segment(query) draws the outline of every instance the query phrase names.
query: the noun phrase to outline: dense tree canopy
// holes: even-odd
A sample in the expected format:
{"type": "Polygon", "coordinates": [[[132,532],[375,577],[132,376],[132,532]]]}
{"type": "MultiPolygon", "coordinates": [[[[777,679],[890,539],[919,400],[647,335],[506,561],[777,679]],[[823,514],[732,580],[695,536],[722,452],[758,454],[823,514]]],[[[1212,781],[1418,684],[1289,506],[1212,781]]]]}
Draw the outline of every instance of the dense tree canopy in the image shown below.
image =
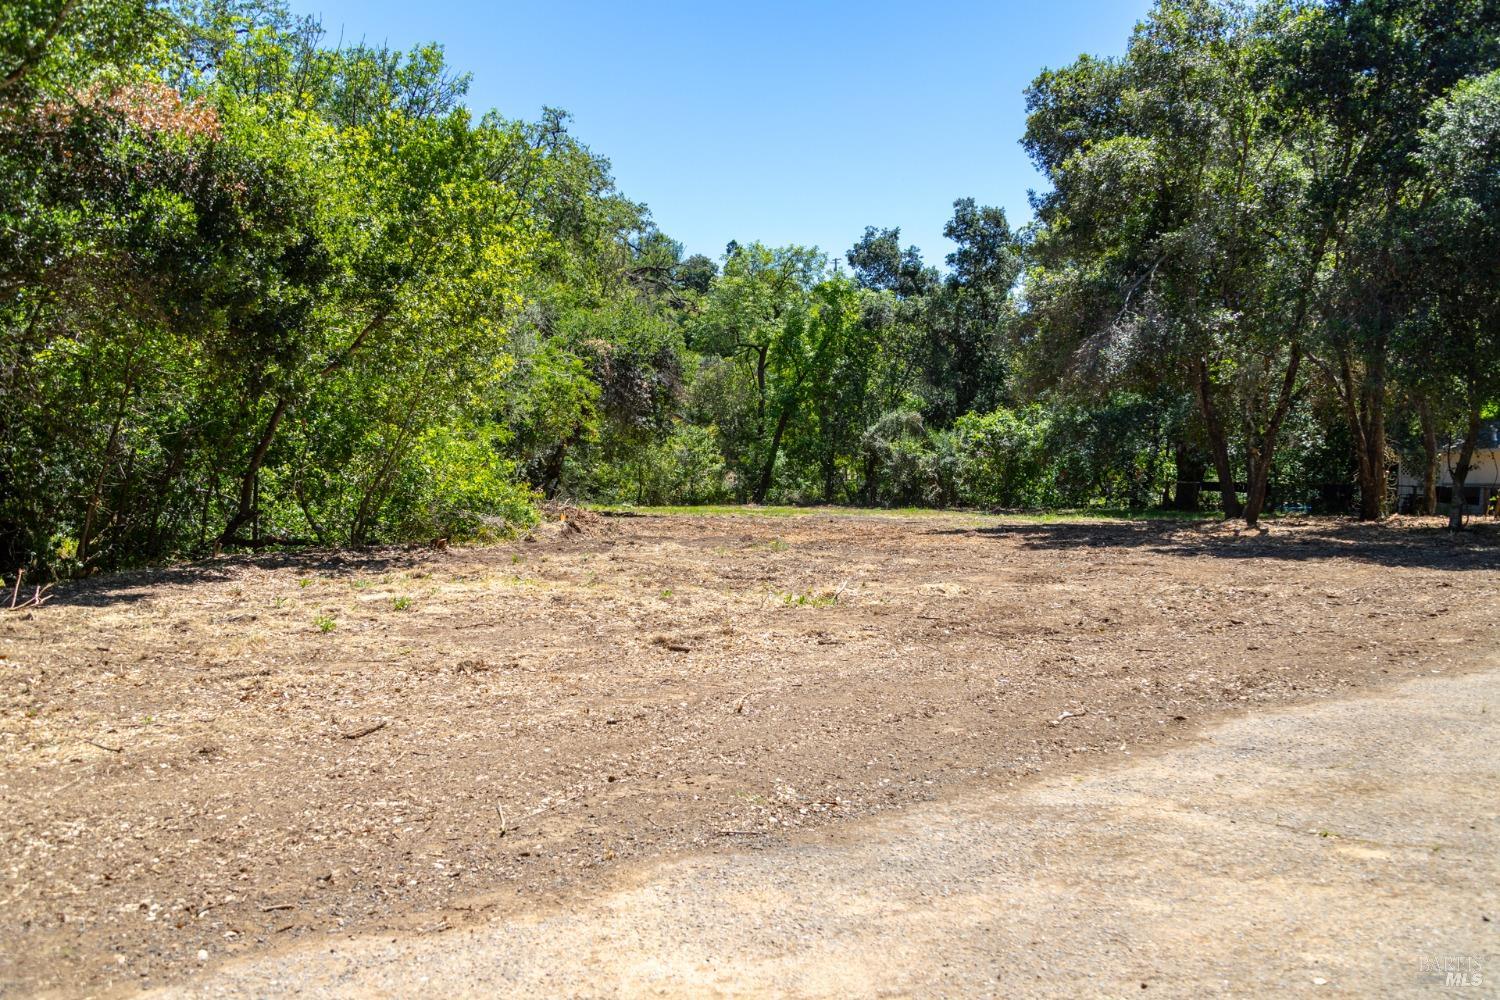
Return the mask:
{"type": "Polygon", "coordinates": [[[1028,91],[1025,147],[1047,179],[1030,224],[1016,231],[1002,210],[960,197],[943,232],[955,245],[940,271],[893,228],[869,227],[840,258],[814,248],[733,242],[718,260],[686,251],[615,187],[608,163],[575,138],[562,111],[519,122],[467,106],[468,77],[447,65],[441,47],[329,46],[318,25],[272,0],[21,0],[0,11],[0,564],[73,574],[231,547],[481,537],[528,523],[543,496],[640,503],[760,502],[1196,508],[1203,490],[1252,523],[1280,502],[1339,501],[1342,483],[1358,489],[1360,516],[1384,516],[1393,439],[1426,463],[1431,508],[1441,441],[1460,441],[1451,478],[1465,480],[1481,424],[1500,402],[1500,13],[1496,0],[1160,0],[1117,59],[1086,58],[1040,73],[1028,91]]]}

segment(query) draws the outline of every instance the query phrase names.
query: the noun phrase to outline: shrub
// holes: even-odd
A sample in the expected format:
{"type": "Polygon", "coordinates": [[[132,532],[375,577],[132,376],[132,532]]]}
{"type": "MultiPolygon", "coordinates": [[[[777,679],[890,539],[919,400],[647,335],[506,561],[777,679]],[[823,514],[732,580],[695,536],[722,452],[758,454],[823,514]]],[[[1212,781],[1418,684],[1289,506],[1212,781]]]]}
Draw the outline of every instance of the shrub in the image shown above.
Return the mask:
{"type": "Polygon", "coordinates": [[[1013,410],[1002,408],[983,414],[969,413],[960,417],[954,426],[952,447],[957,496],[961,503],[980,506],[1003,507],[1043,506],[1055,500],[1048,443],[1049,419],[1039,406],[1032,406],[1013,410]]]}

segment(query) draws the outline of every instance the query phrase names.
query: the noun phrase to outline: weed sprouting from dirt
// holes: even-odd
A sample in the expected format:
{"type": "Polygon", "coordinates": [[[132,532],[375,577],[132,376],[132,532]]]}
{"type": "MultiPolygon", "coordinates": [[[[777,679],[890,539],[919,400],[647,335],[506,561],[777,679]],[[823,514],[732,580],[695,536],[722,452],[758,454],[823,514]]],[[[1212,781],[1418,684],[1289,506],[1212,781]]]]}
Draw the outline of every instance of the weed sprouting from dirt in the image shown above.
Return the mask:
{"type": "Polygon", "coordinates": [[[410,607],[412,600],[409,595],[399,595],[391,599],[391,606],[393,610],[398,611],[405,610],[410,607]]]}
{"type": "Polygon", "coordinates": [[[325,614],[321,614],[315,617],[314,623],[321,633],[329,633],[333,631],[337,628],[337,622],[332,616],[325,614]]]}
{"type": "Polygon", "coordinates": [[[777,595],[782,603],[787,606],[800,607],[829,607],[834,606],[838,603],[839,595],[838,591],[826,591],[816,592],[807,590],[800,592],[786,591],[777,595]]]}

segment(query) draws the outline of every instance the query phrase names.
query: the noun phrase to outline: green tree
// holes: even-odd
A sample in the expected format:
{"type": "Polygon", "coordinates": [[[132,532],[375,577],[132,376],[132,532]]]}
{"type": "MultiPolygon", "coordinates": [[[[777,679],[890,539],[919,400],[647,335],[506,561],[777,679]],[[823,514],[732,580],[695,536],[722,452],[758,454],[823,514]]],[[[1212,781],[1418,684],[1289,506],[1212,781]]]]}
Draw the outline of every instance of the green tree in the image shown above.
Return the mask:
{"type": "Polygon", "coordinates": [[[1450,528],[1462,528],[1462,498],[1486,408],[1500,400],[1500,170],[1500,70],[1462,82],[1432,107],[1417,156],[1429,175],[1413,234],[1423,291],[1404,330],[1401,351],[1418,356],[1444,402],[1459,418],[1458,452],[1450,467],[1455,501],[1450,507],[1450,528]]]}
{"type": "Polygon", "coordinates": [[[1279,7],[1252,11],[1207,0],[1162,0],[1134,34],[1125,58],[1117,62],[1088,59],[1039,77],[1029,92],[1028,148],[1055,185],[1039,202],[1028,283],[1031,330],[1027,345],[1038,369],[1071,380],[1113,379],[1143,368],[1171,366],[1178,385],[1193,393],[1221,487],[1225,514],[1256,523],[1266,501],[1279,433],[1303,391],[1302,370],[1324,258],[1334,238],[1334,218],[1326,211],[1309,213],[1309,190],[1297,149],[1313,138],[1283,117],[1264,83],[1269,39],[1277,37],[1291,11],[1279,7]],[[1236,495],[1235,450],[1244,458],[1247,487],[1243,508],[1236,495]]]}
{"type": "MultiPolygon", "coordinates": [[[[1346,419],[1357,465],[1361,519],[1375,519],[1386,513],[1387,407],[1392,391],[1392,349],[1396,330],[1417,291],[1408,278],[1420,265],[1409,258],[1405,230],[1415,217],[1410,204],[1423,182],[1421,161],[1414,155],[1427,107],[1465,77],[1494,67],[1500,58],[1500,10],[1483,0],[1362,0],[1305,5],[1272,43],[1277,54],[1271,63],[1277,104],[1309,139],[1295,146],[1308,179],[1307,225],[1333,220],[1334,238],[1326,266],[1326,290],[1310,353],[1346,419]]],[[[1401,387],[1401,395],[1421,394],[1418,384],[1401,387]]]]}

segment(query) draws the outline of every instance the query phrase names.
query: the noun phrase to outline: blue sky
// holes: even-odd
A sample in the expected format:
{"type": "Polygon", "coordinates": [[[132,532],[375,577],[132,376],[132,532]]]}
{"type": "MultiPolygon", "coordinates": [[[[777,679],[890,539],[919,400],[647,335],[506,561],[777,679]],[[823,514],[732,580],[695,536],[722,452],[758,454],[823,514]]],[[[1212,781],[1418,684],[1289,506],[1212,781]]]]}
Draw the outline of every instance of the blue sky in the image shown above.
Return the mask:
{"type": "Polygon", "coordinates": [[[546,104],[572,112],[574,134],[611,161],[622,190],[650,207],[659,227],[694,251],[718,257],[727,241],[814,244],[840,257],[868,225],[901,226],[904,243],[916,243],[934,265],[952,248],[940,234],[955,198],[966,196],[1005,207],[1014,225],[1028,218],[1026,191],[1041,184],[1018,142],[1024,130],[1024,88],[1041,68],[1069,63],[1080,53],[1118,54],[1150,0],[1001,0],[941,3],[766,2],[485,2],[466,0],[291,0],[295,11],[320,14],[331,39],[381,41],[403,48],[428,40],[442,42],[454,67],[474,74],[469,105],[531,119],[546,104]]]}

